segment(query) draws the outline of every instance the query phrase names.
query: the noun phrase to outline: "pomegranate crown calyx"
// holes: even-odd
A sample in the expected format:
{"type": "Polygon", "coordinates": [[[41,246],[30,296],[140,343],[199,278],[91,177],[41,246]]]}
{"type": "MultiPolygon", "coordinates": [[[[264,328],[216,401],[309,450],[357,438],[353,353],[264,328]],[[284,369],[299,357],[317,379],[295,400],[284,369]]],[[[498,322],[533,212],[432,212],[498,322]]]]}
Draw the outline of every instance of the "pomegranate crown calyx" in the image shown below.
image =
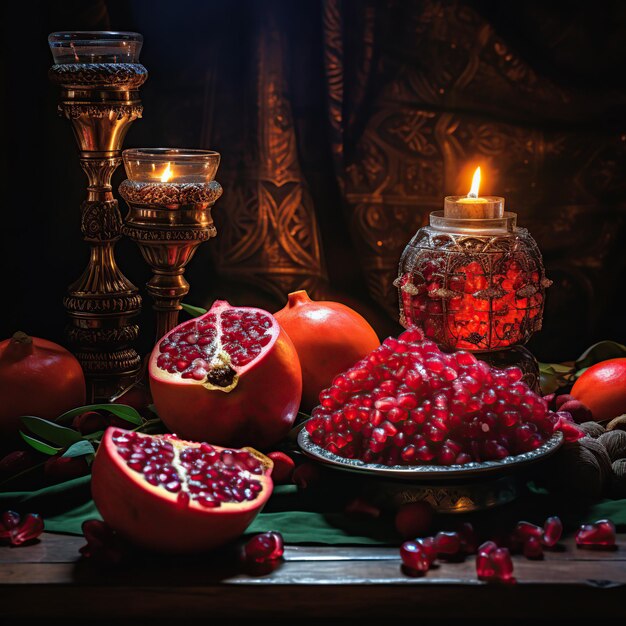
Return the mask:
{"type": "Polygon", "coordinates": [[[16,343],[24,345],[28,345],[32,344],[32,337],[22,331],[16,331],[12,336],[12,343],[16,343]]]}
{"type": "Polygon", "coordinates": [[[288,294],[288,303],[289,307],[297,306],[308,303],[312,301],[308,294],[306,290],[297,290],[299,291],[292,292],[288,294]]]}

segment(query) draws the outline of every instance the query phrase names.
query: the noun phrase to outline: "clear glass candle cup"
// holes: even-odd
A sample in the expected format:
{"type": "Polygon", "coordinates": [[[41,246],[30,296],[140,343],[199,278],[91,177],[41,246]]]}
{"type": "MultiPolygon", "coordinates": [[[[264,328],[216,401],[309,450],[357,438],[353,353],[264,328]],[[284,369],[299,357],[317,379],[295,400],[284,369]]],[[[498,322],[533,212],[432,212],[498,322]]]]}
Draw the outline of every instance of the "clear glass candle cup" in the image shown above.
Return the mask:
{"type": "Polygon", "coordinates": [[[141,183],[169,183],[173,184],[200,183],[208,183],[214,180],[220,161],[220,154],[216,151],[191,149],[156,148],[142,148],[138,149],[128,149],[123,152],[124,167],[129,180],[141,183]]]}
{"type": "Polygon", "coordinates": [[[144,37],[140,33],[128,32],[103,31],[64,31],[51,33],[47,39],[56,65],[79,64],[116,63],[137,64],[144,37]]]}

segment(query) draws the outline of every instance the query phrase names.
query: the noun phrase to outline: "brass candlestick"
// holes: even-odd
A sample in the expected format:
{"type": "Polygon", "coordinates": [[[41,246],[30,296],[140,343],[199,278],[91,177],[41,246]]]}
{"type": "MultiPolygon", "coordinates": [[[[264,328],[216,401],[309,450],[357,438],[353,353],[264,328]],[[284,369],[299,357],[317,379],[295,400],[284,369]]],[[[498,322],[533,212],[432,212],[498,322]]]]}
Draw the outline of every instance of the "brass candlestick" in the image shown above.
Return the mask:
{"type": "Polygon", "coordinates": [[[122,223],[117,201],[112,194],[111,177],[121,161],[122,143],[131,123],[143,114],[137,88],[147,79],[147,70],[137,62],[143,37],[136,33],[98,32],[58,32],[48,36],[55,64],[49,71],[50,80],[62,88],[58,113],[70,121],[79,147],[80,163],[88,178],[87,197],[81,207],[81,229],[84,239],[91,247],[89,263],[82,275],[69,288],[64,304],[72,321],[67,333],[85,373],[88,383],[88,397],[94,401],[105,400],[132,381],[139,371],[140,357],[129,344],[138,337],[139,327],[133,320],[140,312],[141,300],[137,289],[122,273],[117,266],[114,255],[115,242],[120,238],[122,223]]]}
{"type": "Polygon", "coordinates": [[[122,232],[137,243],[145,260],[152,268],[153,276],[146,286],[154,301],[153,307],[156,312],[156,337],[157,341],[177,324],[182,300],[189,290],[189,285],[183,275],[186,266],[201,243],[217,235],[210,209],[223,192],[220,184],[214,180],[220,157],[217,152],[200,150],[157,149],[126,150],[123,154],[125,169],[129,178],[121,184],[119,191],[129,207],[122,232]]]}

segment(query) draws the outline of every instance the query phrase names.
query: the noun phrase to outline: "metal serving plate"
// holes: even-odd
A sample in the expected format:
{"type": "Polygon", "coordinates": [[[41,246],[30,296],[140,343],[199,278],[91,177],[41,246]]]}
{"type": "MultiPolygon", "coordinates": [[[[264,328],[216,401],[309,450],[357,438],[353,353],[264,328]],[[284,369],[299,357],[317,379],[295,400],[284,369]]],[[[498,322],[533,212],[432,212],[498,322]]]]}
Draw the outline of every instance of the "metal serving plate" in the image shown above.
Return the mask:
{"type": "Polygon", "coordinates": [[[369,464],[357,459],[346,459],[330,452],[312,442],[306,429],[302,428],[298,435],[298,443],[304,454],[330,468],[348,472],[364,474],[374,477],[385,479],[403,480],[416,482],[451,481],[465,481],[485,477],[494,477],[511,473],[528,465],[546,459],[557,451],[563,442],[563,433],[557,432],[541,446],[533,451],[517,455],[513,455],[498,461],[473,462],[468,464],[447,466],[435,465],[403,466],[405,465],[388,466],[380,464],[369,464]]]}

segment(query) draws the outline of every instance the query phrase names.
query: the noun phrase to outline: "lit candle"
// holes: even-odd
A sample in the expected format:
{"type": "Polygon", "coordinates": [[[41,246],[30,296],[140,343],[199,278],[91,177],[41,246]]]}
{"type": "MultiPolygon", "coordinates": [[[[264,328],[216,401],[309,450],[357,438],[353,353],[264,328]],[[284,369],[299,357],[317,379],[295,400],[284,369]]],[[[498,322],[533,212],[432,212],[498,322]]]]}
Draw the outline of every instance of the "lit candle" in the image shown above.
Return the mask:
{"type": "Polygon", "coordinates": [[[479,191],[481,176],[480,167],[477,167],[473,177],[471,188],[467,196],[450,196],[445,198],[444,209],[444,215],[447,218],[464,219],[494,219],[503,217],[504,205],[504,199],[499,197],[479,197],[479,191]]]}

